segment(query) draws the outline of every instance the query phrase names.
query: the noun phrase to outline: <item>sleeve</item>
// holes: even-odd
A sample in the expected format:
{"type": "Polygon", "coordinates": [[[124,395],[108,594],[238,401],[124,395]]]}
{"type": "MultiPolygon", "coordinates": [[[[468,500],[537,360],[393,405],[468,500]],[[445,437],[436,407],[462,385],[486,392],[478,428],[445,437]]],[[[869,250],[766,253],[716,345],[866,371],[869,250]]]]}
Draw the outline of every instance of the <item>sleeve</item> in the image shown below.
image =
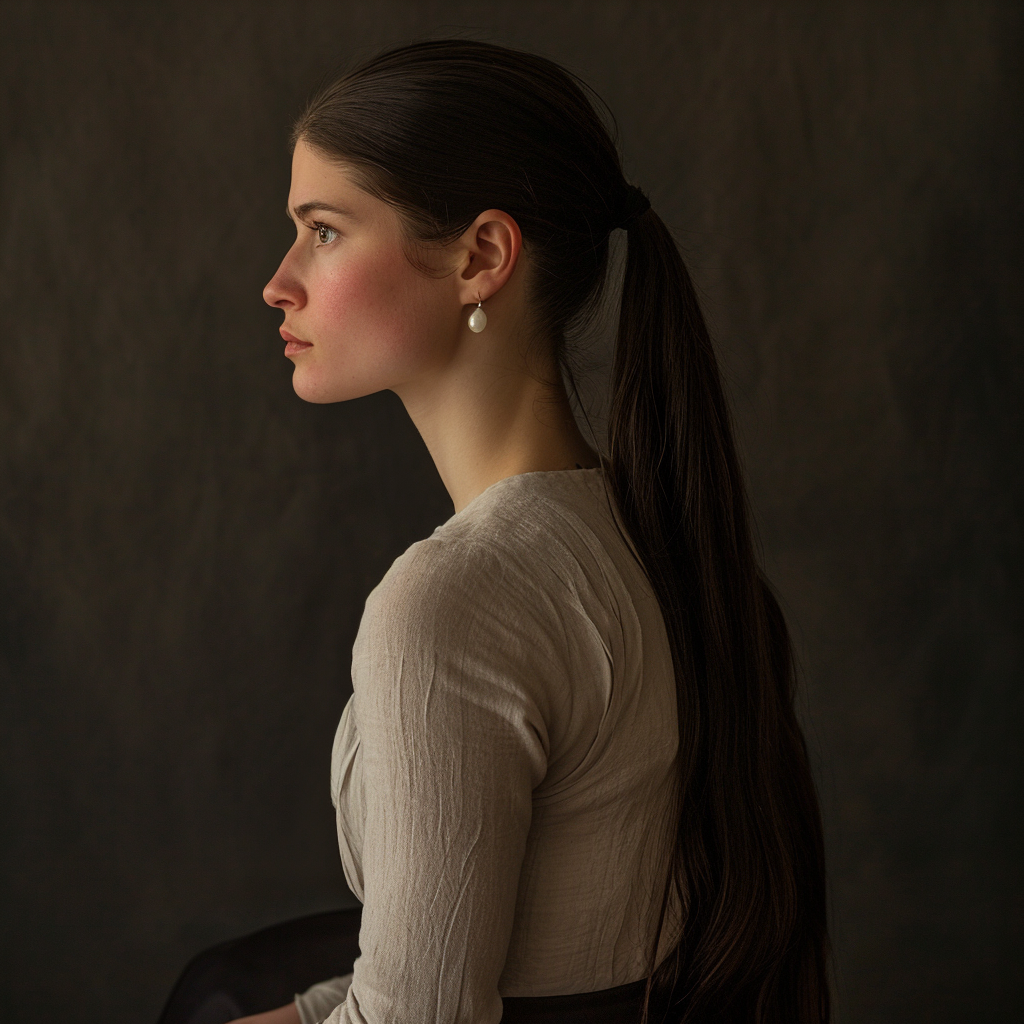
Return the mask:
{"type": "Polygon", "coordinates": [[[546,656],[546,643],[539,635],[528,583],[501,555],[482,544],[427,538],[406,551],[368,600],[353,652],[353,704],[360,737],[366,815],[362,851],[364,898],[359,950],[345,1001],[327,1019],[330,1024],[497,1024],[503,1012],[498,986],[508,949],[535,788],[545,777],[548,749],[545,707],[537,686],[546,656]]]}
{"type": "Polygon", "coordinates": [[[328,1017],[335,1008],[344,1001],[353,975],[349,974],[337,977],[315,984],[300,994],[296,994],[294,1001],[301,1024],[316,1024],[328,1017]]]}

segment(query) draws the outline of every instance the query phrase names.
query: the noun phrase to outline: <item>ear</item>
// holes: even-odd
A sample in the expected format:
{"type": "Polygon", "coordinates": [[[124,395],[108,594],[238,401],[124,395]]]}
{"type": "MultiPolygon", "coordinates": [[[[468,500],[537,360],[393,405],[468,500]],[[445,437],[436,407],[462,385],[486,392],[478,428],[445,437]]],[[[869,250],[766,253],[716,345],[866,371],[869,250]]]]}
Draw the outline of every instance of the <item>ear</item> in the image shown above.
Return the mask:
{"type": "Polygon", "coordinates": [[[503,210],[491,209],[481,213],[459,239],[463,252],[457,275],[460,298],[464,305],[487,300],[503,287],[514,271],[522,248],[522,237],[517,222],[503,210]]]}

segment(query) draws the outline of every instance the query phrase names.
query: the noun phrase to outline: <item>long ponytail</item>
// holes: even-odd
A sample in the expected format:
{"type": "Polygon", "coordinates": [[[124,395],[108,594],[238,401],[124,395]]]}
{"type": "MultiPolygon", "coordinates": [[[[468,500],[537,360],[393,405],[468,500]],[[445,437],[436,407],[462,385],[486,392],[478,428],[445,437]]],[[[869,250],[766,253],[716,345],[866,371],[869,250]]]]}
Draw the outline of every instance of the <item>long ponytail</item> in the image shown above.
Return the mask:
{"type": "MultiPolygon", "coordinates": [[[[677,684],[680,803],[669,881],[685,911],[683,941],[648,980],[648,1001],[656,987],[675,1004],[670,1019],[681,1022],[828,1022],[830,1011],[823,841],[819,812],[804,742],[793,709],[793,661],[789,636],[779,606],[755,561],[745,494],[716,359],[694,288],[675,241],[657,214],[649,209],[630,224],[613,374],[609,461],[611,490],[661,606],[672,652],[677,684]]],[[[670,894],[667,887],[658,922],[661,932],[670,894]]]]}

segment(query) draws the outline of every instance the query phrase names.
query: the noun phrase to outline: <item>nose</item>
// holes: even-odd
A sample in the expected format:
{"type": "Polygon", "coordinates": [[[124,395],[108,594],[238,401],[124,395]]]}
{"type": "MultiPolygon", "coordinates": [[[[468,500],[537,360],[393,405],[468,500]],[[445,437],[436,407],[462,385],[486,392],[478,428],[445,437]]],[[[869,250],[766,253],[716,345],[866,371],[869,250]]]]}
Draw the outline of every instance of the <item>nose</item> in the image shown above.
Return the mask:
{"type": "Polygon", "coordinates": [[[270,306],[285,309],[300,309],[304,303],[305,296],[303,288],[289,265],[289,256],[286,255],[275,273],[263,290],[264,301],[270,306]]]}

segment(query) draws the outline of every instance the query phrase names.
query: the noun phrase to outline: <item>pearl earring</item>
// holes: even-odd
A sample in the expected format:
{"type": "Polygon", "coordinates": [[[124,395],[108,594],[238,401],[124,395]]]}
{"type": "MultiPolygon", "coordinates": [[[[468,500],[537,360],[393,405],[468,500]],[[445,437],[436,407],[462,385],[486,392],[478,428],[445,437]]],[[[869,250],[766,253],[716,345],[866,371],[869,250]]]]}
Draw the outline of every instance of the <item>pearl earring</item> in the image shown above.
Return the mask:
{"type": "Polygon", "coordinates": [[[478,301],[476,310],[474,310],[469,319],[468,326],[475,333],[479,333],[484,330],[487,324],[487,316],[482,307],[482,301],[478,301]]]}

